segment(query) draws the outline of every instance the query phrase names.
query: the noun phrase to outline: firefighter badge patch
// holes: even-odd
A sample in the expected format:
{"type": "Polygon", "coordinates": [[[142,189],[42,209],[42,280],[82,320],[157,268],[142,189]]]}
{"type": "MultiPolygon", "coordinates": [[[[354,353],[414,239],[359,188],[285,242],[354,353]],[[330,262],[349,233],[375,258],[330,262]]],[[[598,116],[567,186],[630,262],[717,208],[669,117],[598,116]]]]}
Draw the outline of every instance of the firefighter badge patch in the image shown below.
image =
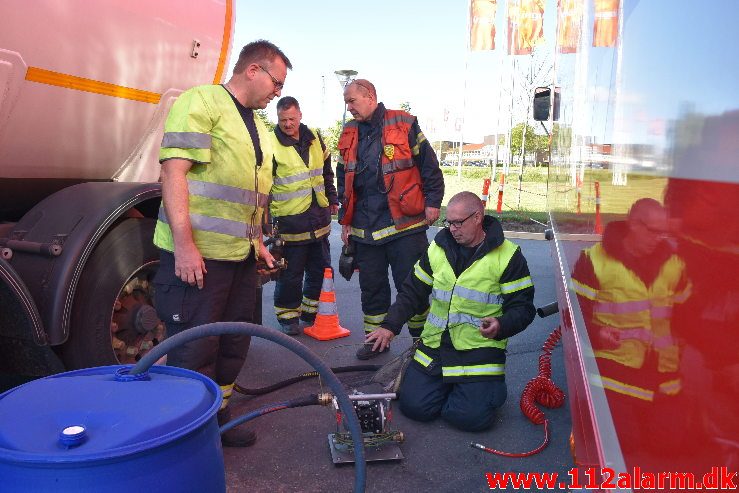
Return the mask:
{"type": "Polygon", "coordinates": [[[386,157],[390,160],[392,160],[394,155],[394,146],[392,145],[385,145],[384,148],[384,153],[386,157]]]}

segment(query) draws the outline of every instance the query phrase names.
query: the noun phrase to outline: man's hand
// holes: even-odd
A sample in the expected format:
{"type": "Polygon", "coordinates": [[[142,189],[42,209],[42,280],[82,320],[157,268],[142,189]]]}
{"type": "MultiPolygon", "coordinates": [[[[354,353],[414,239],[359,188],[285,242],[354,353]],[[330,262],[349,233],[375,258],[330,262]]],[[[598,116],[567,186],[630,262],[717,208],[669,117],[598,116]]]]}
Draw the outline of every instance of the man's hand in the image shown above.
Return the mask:
{"type": "Polygon", "coordinates": [[[493,317],[486,317],[481,320],[482,324],[479,330],[482,336],[489,339],[493,339],[499,335],[500,329],[500,324],[497,318],[493,317]]]}
{"type": "Polygon", "coordinates": [[[374,343],[371,351],[382,351],[386,348],[388,348],[391,342],[395,335],[393,332],[384,328],[380,327],[375,330],[366,336],[365,343],[374,343]]]}
{"type": "Polygon", "coordinates": [[[185,245],[175,245],[174,253],[175,261],[175,275],[185,282],[192,286],[197,285],[200,290],[204,285],[204,277],[207,272],[203,258],[194,243],[190,243],[185,245]]]}
{"type": "Polygon", "coordinates": [[[425,209],[426,223],[430,226],[438,220],[440,213],[440,209],[432,207],[426,207],[425,209]]]}
{"type": "Polygon", "coordinates": [[[341,237],[344,244],[345,245],[347,245],[349,240],[349,236],[351,231],[351,226],[349,225],[342,225],[342,230],[341,237]]]}
{"type": "Polygon", "coordinates": [[[258,258],[263,259],[266,264],[270,269],[274,269],[275,260],[268,248],[262,243],[260,242],[258,252],[258,258]]]}
{"type": "Polygon", "coordinates": [[[331,215],[337,215],[339,210],[339,205],[337,204],[331,204],[329,207],[329,208],[331,215]]]}

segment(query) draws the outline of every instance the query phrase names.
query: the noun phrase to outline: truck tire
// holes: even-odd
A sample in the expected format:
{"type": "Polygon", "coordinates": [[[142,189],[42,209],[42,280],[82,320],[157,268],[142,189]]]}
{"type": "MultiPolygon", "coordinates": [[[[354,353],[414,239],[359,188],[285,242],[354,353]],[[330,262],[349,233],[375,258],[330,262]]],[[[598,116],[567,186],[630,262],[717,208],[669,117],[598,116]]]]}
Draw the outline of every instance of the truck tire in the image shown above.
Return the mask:
{"type": "Polygon", "coordinates": [[[164,338],[164,327],[157,317],[153,304],[154,293],[152,281],[159,263],[159,253],[152,240],[156,220],[147,218],[124,218],[112,227],[94,249],[85,266],[74,295],[69,336],[61,348],[62,359],[68,369],[73,369],[116,364],[133,364],[151,348],[164,338]]]}

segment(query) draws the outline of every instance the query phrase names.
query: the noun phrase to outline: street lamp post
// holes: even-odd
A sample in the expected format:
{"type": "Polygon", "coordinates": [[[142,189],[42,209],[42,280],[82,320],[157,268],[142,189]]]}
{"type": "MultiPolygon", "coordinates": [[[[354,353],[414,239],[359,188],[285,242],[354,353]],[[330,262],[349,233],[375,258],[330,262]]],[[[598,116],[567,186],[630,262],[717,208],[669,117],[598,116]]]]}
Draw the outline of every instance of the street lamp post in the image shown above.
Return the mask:
{"type": "MultiPolygon", "coordinates": [[[[355,78],[358,73],[357,71],[349,69],[342,70],[338,70],[334,72],[341,86],[343,91],[348,84],[355,78]]],[[[342,128],[344,127],[346,118],[346,104],[344,104],[344,108],[342,120],[342,128]]]]}

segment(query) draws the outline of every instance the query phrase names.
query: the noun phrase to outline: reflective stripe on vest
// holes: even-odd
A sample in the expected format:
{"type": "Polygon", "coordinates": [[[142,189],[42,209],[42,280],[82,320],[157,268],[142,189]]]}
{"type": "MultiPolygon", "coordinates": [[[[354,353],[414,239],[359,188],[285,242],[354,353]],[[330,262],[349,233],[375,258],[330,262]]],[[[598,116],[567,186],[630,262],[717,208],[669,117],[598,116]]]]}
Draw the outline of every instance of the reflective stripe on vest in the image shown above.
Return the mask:
{"type": "Polygon", "coordinates": [[[424,353],[419,349],[416,349],[415,353],[414,354],[414,360],[418,362],[420,364],[425,367],[427,367],[432,363],[433,359],[424,353]]]}
{"type": "Polygon", "coordinates": [[[465,377],[488,376],[495,376],[504,375],[505,371],[505,364],[486,364],[484,365],[456,366],[450,367],[442,366],[442,377],[465,377]]]}
{"type": "MultiPolygon", "coordinates": [[[[206,216],[190,213],[189,216],[191,225],[193,230],[197,230],[231,236],[239,238],[252,238],[262,233],[261,226],[246,224],[241,222],[206,216]]],[[[169,223],[164,209],[160,208],[158,217],[158,221],[168,225],[169,223]]]]}
{"type": "Polygon", "coordinates": [[[170,148],[210,149],[212,141],[212,136],[206,133],[190,132],[168,132],[163,135],[161,147],[170,148]]]}
{"type": "Polygon", "coordinates": [[[654,400],[654,392],[650,390],[636,386],[627,384],[604,376],[601,376],[604,388],[615,392],[642,400],[648,401],[650,402],[654,400]]]}
{"type": "Polygon", "coordinates": [[[329,234],[331,229],[331,225],[328,225],[324,227],[311,232],[300,233],[296,234],[279,233],[283,240],[288,241],[303,241],[313,239],[321,238],[329,234]]]}
{"type": "MultiPolygon", "coordinates": [[[[499,341],[483,337],[479,331],[482,318],[500,316],[502,312],[502,288],[500,278],[519,247],[505,239],[502,244],[474,262],[457,277],[448,261],[444,251],[434,240],[427,251],[432,273],[429,275],[433,278],[430,309],[421,337],[424,344],[431,348],[439,348],[443,331],[449,330],[452,343],[457,350],[467,350],[488,347],[505,349],[508,340],[499,341]]],[[[531,279],[527,277],[505,284],[518,286],[523,290],[531,279]]]]}
{"type": "Polygon", "coordinates": [[[316,131],[310,130],[314,136],[308,152],[308,164],[306,164],[294,146],[285,146],[281,144],[273,132],[271,135],[274,152],[274,159],[276,163],[274,182],[271,191],[272,201],[270,205],[270,212],[276,218],[304,213],[310,206],[315,192],[317,202],[320,207],[325,207],[329,206],[325,191],[325,186],[323,174],[324,158],[324,152],[316,131]]]}
{"type": "MultiPolygon", "coordinates": [[[[255,149],[241,116],[232,98],[221,85],[195,87],[181,94],[172,106],[166,121],[159,157],[161,162],[171,159],[184,159],[193,163],[186,176],[188,183],[188,206],[193,239],[203,258],[218,260],[242,260],[249,254],[252,247],[256,250],[261,234],[261,223],[267,202],[267,195],[272,184],[271,167],[264,164],[272,162],[272,147],[268,131],[259,119],[254,119],[264,159],[257,167],[255,149]]],[[[166,211],[162,202],[153,242],[163,250],[174,251],[174,243],[166,211]]]]}

